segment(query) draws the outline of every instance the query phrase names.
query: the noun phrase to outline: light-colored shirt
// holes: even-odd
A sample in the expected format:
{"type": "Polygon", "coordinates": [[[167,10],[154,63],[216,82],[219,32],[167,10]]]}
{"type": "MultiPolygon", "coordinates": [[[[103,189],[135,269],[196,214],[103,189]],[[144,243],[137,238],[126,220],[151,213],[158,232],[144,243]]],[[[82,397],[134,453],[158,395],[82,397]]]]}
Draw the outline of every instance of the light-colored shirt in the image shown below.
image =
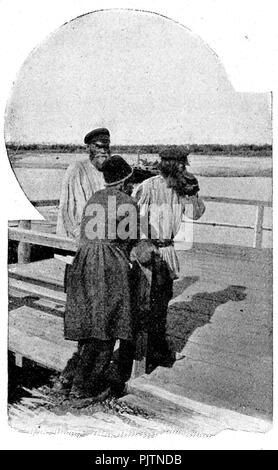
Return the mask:
{"type": "MultiPolygon", "coordinates": [[[[80,235],[81,222],[83,211],[87,202],[93,193],[105,187],[103,173],[97,170],[90,160],[88,160],[71,164],[66,171],[62,186],[58,215],[56,232],[59,236],[72,238],[78,240],[80,235]]],[[[72,263],[73,257],[68,255],[67,256],[55,254],[55,257],[69,264],[72,263]]]]}
{"type": "Polygon", "coordinates": [[[76,163],[69,166],[64,177],[61,193],[56,231],[57,235],[78,239],[80,234],[80,228],[83,211],[87,202],[94,192],[104,188],[104,178],[102,172],[98,171],[89,159],[88,160],[76,163]]]}
{"type": "MultiPolygon", "coordinates": [[[[160,175],[149,178],[142,182],[135,190],[133,196],[140,207],[141,219],[143,226],[143,233],[148,233],[150,238],[164,241],[173,239],[177,234],[181,226],[183,216],[195,220],[199,219],[205,211],[205,206],[201,198],[197,195],[191,196],[179,197],[173,189],[167,187],[166,180],[160,175]],[[146,229],[147,222],[151,230],[151,235],[146,229]]],[[[179,271],[179,265],[177,256],[173,245],[158,248],[162,257],[167,263],[173,278],[177,278],[179,271]]]]}

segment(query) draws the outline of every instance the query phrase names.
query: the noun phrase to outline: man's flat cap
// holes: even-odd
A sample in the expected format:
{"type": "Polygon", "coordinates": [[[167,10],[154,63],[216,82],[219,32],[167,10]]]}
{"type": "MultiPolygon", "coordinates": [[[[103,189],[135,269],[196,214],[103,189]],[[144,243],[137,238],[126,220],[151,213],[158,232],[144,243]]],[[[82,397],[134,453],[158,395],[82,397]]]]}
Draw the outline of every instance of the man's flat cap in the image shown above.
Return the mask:
{"type": "Polygon", "coordinates": [[[108,143],[110,142],[110,134],[108,129],[104,128],[99,128],[95,129],[86,134],[84,141],[85,144],[89,144],[95,141],[99,140],[103,142],[108,143]]]}
{"type": "Polygon", "coordinates": [[[187,158],[190,152],[189,148],[186,146],[169,146],[169,147],[159,153],[160,158],[163,160],[174,160],[189,165],[188,158],[187,158]]]}

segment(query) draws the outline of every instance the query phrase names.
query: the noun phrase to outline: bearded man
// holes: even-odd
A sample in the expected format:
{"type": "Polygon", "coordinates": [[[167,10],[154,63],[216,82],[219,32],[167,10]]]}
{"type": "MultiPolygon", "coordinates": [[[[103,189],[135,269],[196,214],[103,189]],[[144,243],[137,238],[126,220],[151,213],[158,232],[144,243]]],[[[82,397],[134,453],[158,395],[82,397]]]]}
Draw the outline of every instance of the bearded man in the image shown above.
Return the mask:
{"type": "Polygon", "coordinates": [[[101,171],[103,163],[110,154],[110,134],[107,128],[99,128],[91,131],[87,134],[84,139],[89,155],[89,159],[79,162],[70,165],[67,170],[63,182],[59,207],[56,233],[61,236],[68,237],[79,240],[82,214],[85,206],[90,197],[97,191],[104,188],[104,178],[101,171]]]}

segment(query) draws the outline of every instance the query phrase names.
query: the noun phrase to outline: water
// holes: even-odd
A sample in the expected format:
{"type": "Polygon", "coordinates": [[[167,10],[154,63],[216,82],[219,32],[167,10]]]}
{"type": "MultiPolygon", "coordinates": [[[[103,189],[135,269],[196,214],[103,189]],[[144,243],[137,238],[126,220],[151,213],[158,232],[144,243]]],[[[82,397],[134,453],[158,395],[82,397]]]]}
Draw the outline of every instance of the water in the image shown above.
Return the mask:
{"type": "MultiPolygon", "coordinates": [[[[272,196],[272,178],[262,177],[199,177],[200,195],[213,196],[219,196],[268,201],[272,196]]],[[[23,190],[30,200],[49,199],[59,199],[61,186],[65,170],[61,169],[16,168],[15,172],[23,190]]],[[[231,204],[211,203],[206,203],[207,210],[201,220],[203,222],[218,222],[253,226],[255,222],[256,206],[242,206],[231,204]]],[[[222,243],[239,245],[252,246],[254,233],[252,229],[240,229],[221,227],[211,227],[197,224],[194,228],[194,240],[200,242],[222,243]]],[[[263,168],[271,167],[272,163],[270,158],[254,157],[221,157],[195,156],[191,157],[191,168],[192,172],[200,164],[212,167],[235,167],[248,168],[256,166],[263,168]]],[[[40,163],[58,162],[65,163],[72,162],[86,158],[85,154],[65,154],[37,155],[25,153],[24,162],[28,163],[40,160],[40,163]]],[[[272,208],[265,208],[264,215],[264,227],[272,228],[272,208]]],[[[272,231],[263,231],[263,247],[272,247],[272,231]]],[[[130,163],[137,163],[137,155],[124,155],[130,163]]],[[[157,155],[143,155],[150,161],[157,160],[157,155]]]]}

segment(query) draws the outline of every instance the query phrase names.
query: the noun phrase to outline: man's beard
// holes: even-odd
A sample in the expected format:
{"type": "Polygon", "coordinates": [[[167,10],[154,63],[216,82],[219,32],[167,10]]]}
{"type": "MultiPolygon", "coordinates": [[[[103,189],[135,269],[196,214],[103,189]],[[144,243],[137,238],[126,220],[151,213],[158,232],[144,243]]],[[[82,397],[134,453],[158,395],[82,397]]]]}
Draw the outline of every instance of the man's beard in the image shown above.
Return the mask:
{"type": "Polygon", "coordinates": [[[95,153],[91,152],[89,154],[89,158],[91,162],[92,162],[95,157],[95,153]]]}
{"type": "Polygon", "coordinates": [[[91,162],[95,167],[97,170],[102,171],[102,169],[105,159],[101,162],[102,161],[98,160],[99,155],[92,153],[90,153],[89,156],[89,158],[91,162]]]}

